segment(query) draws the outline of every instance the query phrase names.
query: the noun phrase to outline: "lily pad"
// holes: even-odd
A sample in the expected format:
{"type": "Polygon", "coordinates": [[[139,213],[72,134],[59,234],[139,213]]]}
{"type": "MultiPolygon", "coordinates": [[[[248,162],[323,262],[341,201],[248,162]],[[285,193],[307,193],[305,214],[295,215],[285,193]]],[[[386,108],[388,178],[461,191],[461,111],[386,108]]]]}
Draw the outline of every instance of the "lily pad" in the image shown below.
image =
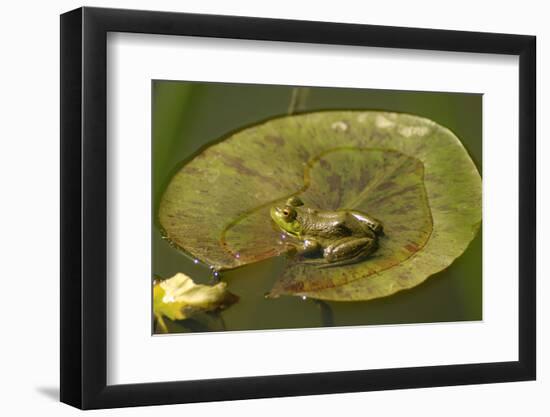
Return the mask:
{"type": "Polygon", "coordinates": [[[389,295],[399,290],[413,287],[448,266],[463,253],[477,232],[481,221],[481,178],[473,162],[457,137],[447,129],[427,119],[411,115],[371,111],[328,111],[277,118],[243,130],[207,148],[180,169],[168,186],[160,204],[159,219],[168,239],[187,253],[217,269],[231,269],[284,253],[288,247],[282,243],[280,231],[273,227],[269,213],[270,207],[298,194],[307,206],[324,210],[351,209],[362,211],[382,221],[385,229],[379,248],[371,257],[359,263],[337,267],[323,268],[292,262],[271,290],[271,297],[287,294],[342,301],[363,300],[389,295]]]}

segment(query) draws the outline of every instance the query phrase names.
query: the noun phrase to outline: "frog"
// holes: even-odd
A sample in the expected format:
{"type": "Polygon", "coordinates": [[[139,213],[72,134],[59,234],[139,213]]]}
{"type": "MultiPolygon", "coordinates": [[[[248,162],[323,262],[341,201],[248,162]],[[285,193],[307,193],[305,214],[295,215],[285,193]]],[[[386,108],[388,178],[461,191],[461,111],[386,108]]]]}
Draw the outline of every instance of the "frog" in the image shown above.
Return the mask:
{"type": "Polygon", "coordinates": [[[292,237],[292,243],[287,243],[290,252],[298,255],[303,262],[316,264],[320,266],[333,266],[347,264],[362,261],[378,249],[379,243],[379,237],[384,235],[384,229],[381,221],[361,211],[348,209],[330,210],[321,210],[309,207],[305,207],[303,201],[297,196],[291,196],[284,204],[274,205],[270,210],[270,215],[276,229],[283,232],[282,238],[292,237]]]}

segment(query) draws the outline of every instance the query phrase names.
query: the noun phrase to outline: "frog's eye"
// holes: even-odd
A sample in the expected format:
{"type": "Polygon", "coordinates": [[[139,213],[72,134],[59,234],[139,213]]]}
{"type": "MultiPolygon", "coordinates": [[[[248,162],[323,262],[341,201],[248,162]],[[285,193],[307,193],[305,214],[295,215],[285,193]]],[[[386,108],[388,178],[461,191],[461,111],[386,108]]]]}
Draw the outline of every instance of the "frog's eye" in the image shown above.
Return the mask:
{"type": "Polygon", "coordinates": [[[294,209],[294,208],[286,206],[282,211],[283,217],[284,215],[285,220],[290,221],[295,219],[296,217],[296,212],[294,209]]]}

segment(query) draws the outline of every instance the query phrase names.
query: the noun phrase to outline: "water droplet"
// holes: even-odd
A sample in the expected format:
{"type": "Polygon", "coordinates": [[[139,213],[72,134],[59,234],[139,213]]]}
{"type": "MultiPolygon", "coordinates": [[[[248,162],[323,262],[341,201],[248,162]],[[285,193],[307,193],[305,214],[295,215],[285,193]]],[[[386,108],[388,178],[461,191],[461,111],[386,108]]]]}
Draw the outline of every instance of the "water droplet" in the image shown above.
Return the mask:
{"type": "Polygon", "coordinates": [[[199,262],[199,260],[198,259],[194,259],[193,263],[194,261],[194,264],[198,264],[199,262]]]}

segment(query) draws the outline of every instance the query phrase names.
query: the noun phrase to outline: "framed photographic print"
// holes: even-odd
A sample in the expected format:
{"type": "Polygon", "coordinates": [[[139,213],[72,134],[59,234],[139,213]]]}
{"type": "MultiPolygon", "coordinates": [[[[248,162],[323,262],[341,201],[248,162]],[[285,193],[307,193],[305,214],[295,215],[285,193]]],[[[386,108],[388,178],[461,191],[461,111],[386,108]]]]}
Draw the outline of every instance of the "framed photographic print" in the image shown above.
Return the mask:
{"type": "Polygon", "coordinates": [[[128,10],[82,8],[61,15],[61,160],[62,164],[61,401],[84,409],[528,380],[535,378],[535,38],[530,36],[128,10]]]}

